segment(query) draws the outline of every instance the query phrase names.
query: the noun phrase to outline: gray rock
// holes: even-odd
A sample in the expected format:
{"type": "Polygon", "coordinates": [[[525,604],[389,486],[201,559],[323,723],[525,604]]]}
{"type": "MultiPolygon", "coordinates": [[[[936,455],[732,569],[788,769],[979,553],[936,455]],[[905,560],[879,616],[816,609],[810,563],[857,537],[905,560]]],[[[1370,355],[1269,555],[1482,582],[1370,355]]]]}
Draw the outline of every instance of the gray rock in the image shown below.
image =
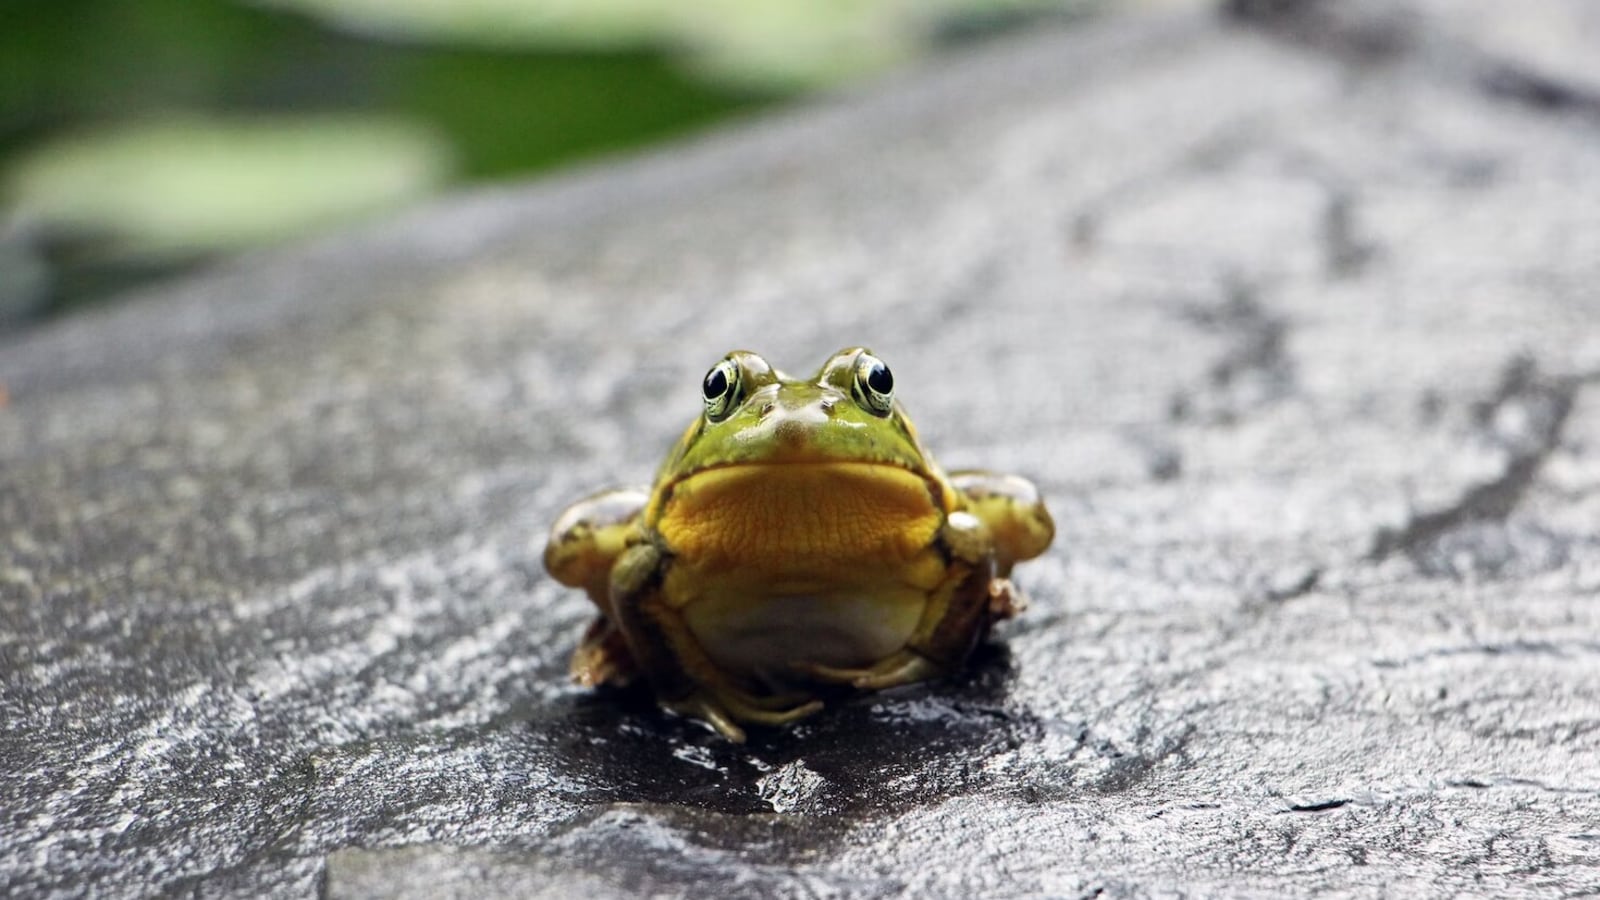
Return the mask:
{"type": "MultiPolygon", "coordinates": [[[[549,183],[470,196],[376,230],[258,257],[0,347],[0,772],[0,892],[11,894],[728,895],[1576,894],[1600,890],[1600,331],[1600,160],[1589,63],[1410,5],[1235,3],[1232,17],[1121,18],[1015,41],[872,91],[549,183]],[[844,703],[799,726],[732,747],[633,693],[579,691],[562,674],[589,608],[540,571],[542,533],[561,506],[594,486],[644,480],[695,406],[698,377],[727,348],[747,345],[796,370],[859,341],[888,359],[925,436],[949,466],[988,465],[1034,475],[1052,499],[1061,534],[1050,555],[1018,571],[1034,605],[958,679],[844,703]],[[1472,75],[1484,60],[1571,91],[1555,104],[1472,75]]],[[[1528,17],[1570,15],[1574,4],[1519,4],[1528,17]]]]}

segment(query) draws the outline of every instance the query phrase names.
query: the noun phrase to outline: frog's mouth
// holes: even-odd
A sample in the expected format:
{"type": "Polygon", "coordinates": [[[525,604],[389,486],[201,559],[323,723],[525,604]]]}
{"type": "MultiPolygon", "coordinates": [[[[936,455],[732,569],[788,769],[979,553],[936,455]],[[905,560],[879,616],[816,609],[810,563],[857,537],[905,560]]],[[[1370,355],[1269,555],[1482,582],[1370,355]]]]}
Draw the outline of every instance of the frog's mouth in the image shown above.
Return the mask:
{"type": "Polygon", "coordinates": [[[920,474],[891,463],[848,461],[732,463],[695,472],[675,482],[660,512],[656,528],[672,551],[708,566],[768,564],[775,571],[816,571],[825,567],[889,563],[907,560],[930,545],[944,517],[933,485],[920,474]]]}

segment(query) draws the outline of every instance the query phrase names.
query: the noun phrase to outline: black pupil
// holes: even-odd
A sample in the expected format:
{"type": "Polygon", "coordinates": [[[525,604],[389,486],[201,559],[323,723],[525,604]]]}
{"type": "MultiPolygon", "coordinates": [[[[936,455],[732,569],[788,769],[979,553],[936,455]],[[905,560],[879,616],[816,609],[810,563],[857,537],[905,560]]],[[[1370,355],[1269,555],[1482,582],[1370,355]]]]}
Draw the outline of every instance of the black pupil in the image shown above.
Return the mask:
{"type": "Polygon", "coordinates": [[[709,400],[715,400],[721,397],[727,391],[728,385],[727,377],[722,368],[714,368],[706,377],[703,386],[704,396],[709,400]]]}
{"type": "Polygon", "coordinates": [[[891,373],[887,366],[880,362],[876,362],[870,368],[867,378],[867,385],[878,394],[887,396],[892,392],[894,381],[891,373]]]}

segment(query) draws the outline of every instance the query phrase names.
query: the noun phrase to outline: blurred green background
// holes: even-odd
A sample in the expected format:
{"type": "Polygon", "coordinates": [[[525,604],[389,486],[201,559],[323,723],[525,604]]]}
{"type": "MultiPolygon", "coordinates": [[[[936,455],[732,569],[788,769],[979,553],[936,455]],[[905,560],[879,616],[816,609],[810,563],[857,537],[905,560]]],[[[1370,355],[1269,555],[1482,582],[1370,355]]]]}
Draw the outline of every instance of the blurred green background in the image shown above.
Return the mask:
{"type": "Polygon", "coordinates": [[[328,0],[5,0],[0,5],[0,328],[52,315],[222,255],[401,208],[456,184],[517,176],[643,144],[877,73],[940,48],[1045,16],[1080,12],[1083,0],[328,0]]]}

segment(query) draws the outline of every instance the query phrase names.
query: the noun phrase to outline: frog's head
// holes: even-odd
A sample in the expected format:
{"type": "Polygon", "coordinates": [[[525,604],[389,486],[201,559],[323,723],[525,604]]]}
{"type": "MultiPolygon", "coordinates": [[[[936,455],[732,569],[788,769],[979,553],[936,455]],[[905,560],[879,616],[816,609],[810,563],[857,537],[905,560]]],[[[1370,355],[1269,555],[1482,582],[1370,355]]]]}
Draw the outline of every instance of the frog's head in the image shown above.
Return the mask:
{"type": "Polygon", "coordinates": [[[958,498],[948,479],[931,460],[895,397],[891,368],[864,348],[851,348],[835,353],[809,381],[786,377],[751,352],[731,352],[707,372],[700,390],[706,404],[662,465],[644,518],[673,548],[709,559],[736,560],[748,566],[767,558],[774,573],[795,561],[799,547],[828,554],[913,555],[931,541],[944,512],[957,508],[958,498]]]}
{"type": "Polygon", "coordinates": [[[889,367],[865,348],[848,348],[832,355],[811,380],[792,379],[775,370],[759,355],[746,351],[733,351],[711,368],[702,382],[703,413],[691,424],[661,470],[657,483],[674,481],[711,468],[759,464],[873,463],[901,468],[928,478],[932,465],[901,405],[894,397],[894,379],[889,367]]]}
{"type": "Polygon", "coordinates": [[[644,519],[675,552],[699,559],[702,566],[758,570],[778,580],[793,567],[799,574],[862,564],[862,560],[910,559],[927,547],[947,512],[957,508],[959,496],[925,451],[894,394],[894,379],[887,365],[863,348],[849,348],[833,355],[810,380],[787,378],[754,353],[735,351],[713,366],[701,384],[705,409],[689,427],[659,472],[644,519]]]}

